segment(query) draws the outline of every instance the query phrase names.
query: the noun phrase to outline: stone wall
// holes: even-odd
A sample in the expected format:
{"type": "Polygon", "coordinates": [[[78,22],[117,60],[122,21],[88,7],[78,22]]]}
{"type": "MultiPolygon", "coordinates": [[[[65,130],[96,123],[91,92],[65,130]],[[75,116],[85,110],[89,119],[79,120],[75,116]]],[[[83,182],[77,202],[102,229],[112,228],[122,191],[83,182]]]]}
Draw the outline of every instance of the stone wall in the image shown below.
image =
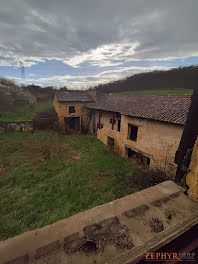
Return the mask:
{"type": "Polygon", "coordinates": [[[3,131],[7,132],[12,131],[21,131],[19,132],[28,131],[32,131],[33,129],[32,121],[0,121],[0,130],[3,131]]]}
{"type": "MultiPolygon", "coordinates": [[[[142,152],[150,158],[150,166],[157,167],[168,175],[169,175],[173,178],[175,174],[176,168],[174,161],[174,156],[179,144],[183,129],[183,126],[167,123],[132,117],[121,115],[121,128],[119,133],[118,128],[118,119],[114,113],[115,124],[112,131],[112,124],[110,123],[110,119],[113,119],[113,113],[104,111],[101,111],[100,123],[103,125],[103,128],[97,131],[97,138],[107,145],[107,136],[114,138],[114,150],[123,156],[126,156],[126,146],[132,147],[132,148],[142,152]],[[128,124],[134,125],[138,127],[138,131],[137,140],[135,141],[128,139],[128,124]]],[[[95,111],[95,119],[96,125],[99,121],[99,111],[95,111]]]]}
{"type": "Polygon", "coordinates": [[[190,171],[187,176],[186,179],[187,184],[189,187],[188,193],[189,197],[198,202],[198,138],[195,144],[192,155],[190,166],[190,171]]]}

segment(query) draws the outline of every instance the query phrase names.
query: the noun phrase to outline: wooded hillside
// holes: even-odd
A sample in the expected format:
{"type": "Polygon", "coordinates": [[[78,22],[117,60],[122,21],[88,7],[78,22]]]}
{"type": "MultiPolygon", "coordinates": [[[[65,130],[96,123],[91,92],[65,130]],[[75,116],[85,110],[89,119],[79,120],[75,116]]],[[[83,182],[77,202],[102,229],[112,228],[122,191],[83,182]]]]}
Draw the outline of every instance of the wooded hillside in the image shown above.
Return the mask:
{"type": "Polygon", "coordinates": [[[53,96],[54,92],[53,86],[52,88],[51,86],[45,87],[40,87],[42,86],[31,84],[33,85],[28,85],[24,87],[24,89],[32,94],[36,98],[37,102],[43,102],[52,101],[53,96]]]}
{"type": "Polygon", "coordinates": [[[137,74],[134,75],[122,80],[111,82],[106,84],[102,84],[93,88],[96,88],[103,92],[120,92],[125,91],[148,90],[153,90],[188,89],[193,89],[198,86],[198,66],[191,66],[187,67],[182,67],[176,68],[166,71],[156,71],[137,74]]]}

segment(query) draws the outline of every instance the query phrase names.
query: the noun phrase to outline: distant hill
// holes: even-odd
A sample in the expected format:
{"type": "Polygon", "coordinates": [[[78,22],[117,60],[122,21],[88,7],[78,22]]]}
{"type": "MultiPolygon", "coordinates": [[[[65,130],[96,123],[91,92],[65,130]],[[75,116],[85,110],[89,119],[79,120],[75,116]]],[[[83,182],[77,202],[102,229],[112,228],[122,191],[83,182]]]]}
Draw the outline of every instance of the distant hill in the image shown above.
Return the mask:
{"type": "Polygon", "coordinates": [[[52,96],[53,98],[54,91],[53,87],[50,87],[52,86],[42,88],[41,86],[35,85],[26,85],[24,89],[29,92],[34,96],[36,97],[37,102],[43,102],[52,101],[52,96]]]}
{"type": "Polygon", "coordinates": [[[171,69],[167,71],[155,71],[137,74],[121,80],[99,85],[93,88],[99,89],[100,91],[110,93],[127,91],[150,90],[161,90],[184,89],[193,89],[198,86],[198,66],[190,66],[188,67],[182,67],[171,69]]]}
{"type": "Polygon", "coordinates": [[[30,105],[36,103],[36,98],[29,92],[25,90],[17,85],[12,81],[4,78],[0,78],[0,110],[5,110],[14,111],[18,108],[30,105]]]}

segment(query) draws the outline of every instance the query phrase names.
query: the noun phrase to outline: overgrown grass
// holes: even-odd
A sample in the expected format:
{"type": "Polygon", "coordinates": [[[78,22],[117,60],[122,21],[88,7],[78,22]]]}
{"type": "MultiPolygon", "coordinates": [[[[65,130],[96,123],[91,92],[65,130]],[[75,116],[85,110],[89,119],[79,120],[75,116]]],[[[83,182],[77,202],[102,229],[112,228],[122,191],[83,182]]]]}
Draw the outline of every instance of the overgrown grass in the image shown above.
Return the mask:
{"type": "Polygon", "coordinates": [[[176,89],[172,90],[146,90],[130,91],[126,91],[114,93],[111,94],[114,95],[129,95],[127,96],[134,95],[186,95],[184,94],[190,95],[194,92],[193,91],[192,89],[176,89]]]}
{"type": "Polygon", "coordinates": [[[33,116],[34,116],[36,112],[44,111],[52,107],[52,102],[43,102],[41,103],[37,103],[28,107],[20,107],[18,111],[12,112],[10,112],[0,111],[0,121],[22,121],[31,120],[33,116]]]}
{"type": "Polygon", "coordinates": [[[41,227],[93,207],[113,200],[132,193],[136,190],[135,183],[138,179],[142,177],[142,171],[128,159],[123,158],[117,154],[109,152],[104,145],[93,136],[83,135],[73,135],[67,136],[59,135],[53,132],[36,132],[32,134],[28,133],[17,132],[13,133],[0,133],[0,222],[0,241],[33,229],[41,227]]]}

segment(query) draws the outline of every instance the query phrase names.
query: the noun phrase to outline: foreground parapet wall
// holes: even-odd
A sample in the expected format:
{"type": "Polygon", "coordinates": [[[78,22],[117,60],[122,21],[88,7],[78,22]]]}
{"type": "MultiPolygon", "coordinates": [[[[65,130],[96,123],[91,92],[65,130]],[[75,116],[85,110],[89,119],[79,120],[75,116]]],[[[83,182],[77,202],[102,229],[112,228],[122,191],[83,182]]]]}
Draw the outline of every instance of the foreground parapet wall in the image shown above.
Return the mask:
{"type": "Polygon", "coordinates": [[[186,180],[187,184],[189,187],[188,194],[190,198],[198,202],[198,138],[196,142],[197,143],[195,143],[191,159],[190,167],[190,171],[187,176],[186,180]]]}
{"type": "Polygon", "coordinates": [[[85,264],[94,263],[99,264],[110,263],[115,264],[134,263],[145,257],[145,252],[157,250],[189,229],[198,223],[198,205],[183,194],[184,189],[171,181],[167,181],[157,185],[97,207],[91,209],[55,223],[36,230],[31,231],[7,240],[0,243],[0,264],[23,264],[27,263],[38,264],[77,264],[75,263],[85,264]]]}

